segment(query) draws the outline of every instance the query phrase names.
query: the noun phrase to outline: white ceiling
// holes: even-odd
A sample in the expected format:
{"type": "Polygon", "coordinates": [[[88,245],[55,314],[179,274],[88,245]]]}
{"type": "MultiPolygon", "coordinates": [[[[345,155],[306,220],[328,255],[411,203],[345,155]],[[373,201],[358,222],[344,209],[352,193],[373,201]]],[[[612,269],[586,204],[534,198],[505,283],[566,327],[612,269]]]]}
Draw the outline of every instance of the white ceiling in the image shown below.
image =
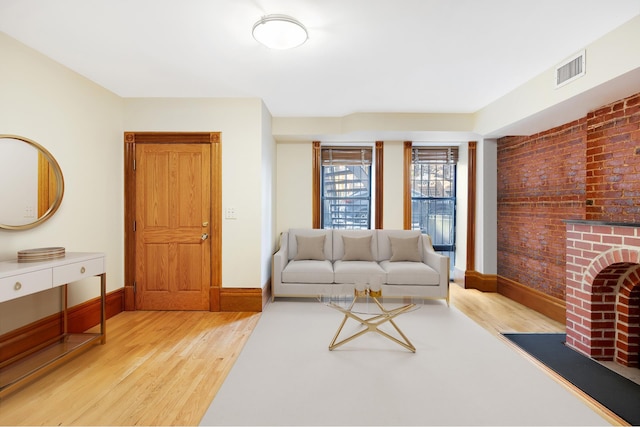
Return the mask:
{"type": "Polygon", "coordinates": [[[360,112],[470,113],[477,111],[640,13],[640,0],[0,0],[0,30],[123,97],[261,97],[274,117],[339,116],[360,112]],[[265,14],[288,14],[305,24],[311,37],[306,44],[289,51],[272,51],[257,43],[250,34],[254,23],[265,14]]]}

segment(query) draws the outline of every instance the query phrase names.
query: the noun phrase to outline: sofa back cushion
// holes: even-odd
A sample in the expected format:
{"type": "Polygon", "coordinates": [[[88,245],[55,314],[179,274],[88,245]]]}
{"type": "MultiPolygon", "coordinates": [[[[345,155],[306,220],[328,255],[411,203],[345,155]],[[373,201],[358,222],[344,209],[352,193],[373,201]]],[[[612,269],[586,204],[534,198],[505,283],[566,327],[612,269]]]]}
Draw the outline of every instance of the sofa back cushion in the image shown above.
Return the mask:
{"type": "Polygon", "coordinates": [[[377,236],[374,230],[333,230],[333,252],[334,260],[355,261],[377,261],[378,257],[377,244],[377,236]]]}
{"type": "Polygon", "coordinates": [[[297,252],[293,260],[315,260],[322,261],[326,260],[324,245],[326,239],[326,235],[310,236],[305,236],[298,234],[296,236],[297,248],[297,252]]]}
{"type": "Polygon", "coordinates": [[[386,260],[399,261],[417,261],[419,262],[423,260],[422,234],[420,230],[378,230],[378,261],[386,260]],[[417,245],[418,257],[416,258],[414,250],[414,240],[417,236],[417,245]]]}
{"type": "Polygon", "coordinates": [[[404,238],[388,236],[391,243],[391,247],[392,255],[390,259],[391,262],[421,262],[422,258],[419,250],[420,236],[410,237],[402,237],[404,238]]]}
{"type": "Polygon", "coordinates": [[[331,230],[317,229],[290,229],[288,236],[288,260],[333,260],[332,254],[333,238],[331,230]],[[318,246],[324,236],[323,249],[321,252],[318,246]]]}
{"type": "Polygon", "coordinates": [[[344,254],[342,258],[343,261],[374,261],[372,250],[372,236],[356,237],[343,236],[342,237],[344,248],[344,254]]]}

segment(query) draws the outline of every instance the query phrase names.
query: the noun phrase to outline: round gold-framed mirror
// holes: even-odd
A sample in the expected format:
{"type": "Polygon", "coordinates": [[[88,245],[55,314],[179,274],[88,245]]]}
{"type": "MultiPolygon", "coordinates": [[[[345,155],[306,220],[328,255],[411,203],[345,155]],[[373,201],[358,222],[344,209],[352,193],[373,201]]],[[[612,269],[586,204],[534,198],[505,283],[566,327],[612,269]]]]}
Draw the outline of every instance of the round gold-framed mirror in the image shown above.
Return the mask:
{"type": "Polygon", "coordinates": [[[23,230],[32,228],[42,223],[51,217],[58,209],[62,201],[64,190],[64,181],[61,168],[51,153],[41,145],[31,139],[16,135],[0,134],[0,229],[17,230],[23,230]]]}

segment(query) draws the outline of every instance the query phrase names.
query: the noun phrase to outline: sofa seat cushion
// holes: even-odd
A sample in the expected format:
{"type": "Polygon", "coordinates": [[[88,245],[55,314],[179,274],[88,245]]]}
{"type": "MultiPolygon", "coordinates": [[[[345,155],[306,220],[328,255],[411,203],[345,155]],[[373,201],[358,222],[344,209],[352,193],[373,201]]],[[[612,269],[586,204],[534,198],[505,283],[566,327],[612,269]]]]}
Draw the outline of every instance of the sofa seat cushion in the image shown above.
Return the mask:
{"type": "Polygon", "coordinates": [[[334,275],[332,263],[328,260],[321,261],[315,260],[302,260],[296,261],[295,260],[289,262],[282,272],[282,283],[333,283],[334,279],[334,275]]]}
{"type": "Polygon", "coordinates": [[[338,260],[334,262],[334,277],[335,283],[342,284],[353,284],[357,281],[364,281],[368,283],[372,276],[376,276],[381,277],[384,283],[386,273],[380,266],[378,263],[371,261],[346,261],[338,260]]]}
{"type": "Polygon", "coordinates": [[[421,262],[392,262],[386,260],[380,262],[380,266],[386,273],[386,283],[390,285],[398,284],[399,285],[428,285],[439,286],[439,273],[429,266],[421,262]]]}

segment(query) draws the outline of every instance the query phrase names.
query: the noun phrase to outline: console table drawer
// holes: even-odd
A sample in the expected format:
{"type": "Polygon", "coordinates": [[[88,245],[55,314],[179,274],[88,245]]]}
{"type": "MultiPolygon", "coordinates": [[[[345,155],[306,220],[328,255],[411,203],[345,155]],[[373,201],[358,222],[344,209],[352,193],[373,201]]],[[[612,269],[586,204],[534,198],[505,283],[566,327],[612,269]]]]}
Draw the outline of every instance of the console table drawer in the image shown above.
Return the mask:
{"type": "Polygon", "coordinates": [[[8,277],[0,278],[0,302],[12,300],[27,295],[35,293],[52,288],[52,274],[51,269],[40,270],[8,277]]]}
{"type": "Polygon", "coordinates": [[[72,282],[104,273],[104,258],[96,258],[56,267],[53,268],[53,285],[55,286],[72,282]]]}

